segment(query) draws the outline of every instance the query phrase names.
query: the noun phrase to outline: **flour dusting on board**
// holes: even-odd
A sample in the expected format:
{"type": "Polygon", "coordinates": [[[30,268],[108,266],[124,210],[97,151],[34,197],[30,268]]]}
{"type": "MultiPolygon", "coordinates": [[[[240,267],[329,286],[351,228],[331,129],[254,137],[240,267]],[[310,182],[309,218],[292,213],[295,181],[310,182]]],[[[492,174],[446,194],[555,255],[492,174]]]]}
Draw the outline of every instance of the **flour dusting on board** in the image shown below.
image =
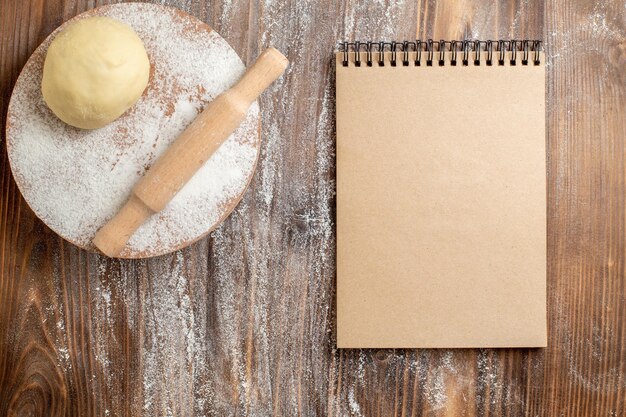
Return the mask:
{"type": "MultiPolygon", "coordinates": [[[[58,120],[44,104],[40,91],[42,64],[47,42],[38,51],[40,59],[31,59],[16,86],[9,115],[9,154],[14,174],[28,203],[42,220],[62,236],[87,248],[93,248],[91,241],[95,233],[126,201],[133,186],[146,170],[196,116],[208,102],[235,83],[245,70],[239,57],[219,35],[194,21],[182,19],[172,10],[134,3],[123,8],[109,7],[101,13],[129,24],[143,40],[153,65],[150,83],[146,92],[127,114],[103,128],[91,131],[75,129],[58,120]]],[[[245,188],[253,172],[258,152],[258,104],[254,103],[243,123],[162,212],[153,216],[133,235],[128,244],[129,252],[159,254],[202,236],[224,217],[227,203],[237,200],[245,188]]]]}

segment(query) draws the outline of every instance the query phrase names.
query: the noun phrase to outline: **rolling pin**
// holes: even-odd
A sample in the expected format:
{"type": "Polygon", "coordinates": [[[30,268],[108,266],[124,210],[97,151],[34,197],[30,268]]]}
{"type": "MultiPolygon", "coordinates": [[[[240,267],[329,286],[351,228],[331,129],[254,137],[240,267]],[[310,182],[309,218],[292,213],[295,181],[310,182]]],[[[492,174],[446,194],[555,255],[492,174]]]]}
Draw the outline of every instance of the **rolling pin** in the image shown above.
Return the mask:
{"type": "Polygon", "coordinates": [[[288,64],[287,60],[277,49],[269,48],[263,52],[235,85],[215,98],[196,118],[156,161],[134,187],[129,199],[119,212],[98,231],[93,240],[94,245],[107,256],[118,257],[133,234],[145,221],[148,217],[162,210],[240,124],[244,119],[250,106],[265,89],[283,73],[288,64]]]}

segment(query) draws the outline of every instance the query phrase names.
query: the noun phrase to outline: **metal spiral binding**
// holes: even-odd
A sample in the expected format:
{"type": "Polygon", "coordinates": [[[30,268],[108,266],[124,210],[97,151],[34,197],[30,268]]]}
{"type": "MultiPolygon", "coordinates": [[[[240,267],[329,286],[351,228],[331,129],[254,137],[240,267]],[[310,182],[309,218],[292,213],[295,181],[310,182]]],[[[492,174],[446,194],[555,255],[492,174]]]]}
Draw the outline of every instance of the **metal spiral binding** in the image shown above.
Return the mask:
{"type": "Polygon", "coordinates": [[[364,42],[342,42],[343,56],[342,66],[349,66],[349,53],[354,51],[355,57],[354,64],[358,67],[363,65],[362,55],[365,51],[365,66],[385,66],[387,62],[391,66],[409,66],[410,53],[415,52],[414,66],[422,66],[422,55],[426,55],[425,66],[433,66],[434,58],[440,67],[446,65],[446,52],[449,52],[449,63],[452,67],[457,65],[457,56],[461,53],[461,66],[470,66],[470,55],[472,55],[472,65],[479,66],[483,60],[483,52],[486,52],[485,65],[490,66],[494,65],[503,66],[508,52],[510,66],[515,66],[519,60],[522,66],[528,65],[532,54],[532,65],[540,65],[540,53],[542,44],[541,40],[453,40],[449,41],[443,40],[436,41],[429,39],[425,41],[421,40],[398,42],[394,41],[364,42]],[[390,52],[389,60],[385,58],[385,52],[390,52]],[[497,55],[497,61],[493,60],[495,51],[497,55]],[[521,61],[517,56],[521,54],[521,61]],[[401,60],[397,60],[400,54],[401,60]]]}

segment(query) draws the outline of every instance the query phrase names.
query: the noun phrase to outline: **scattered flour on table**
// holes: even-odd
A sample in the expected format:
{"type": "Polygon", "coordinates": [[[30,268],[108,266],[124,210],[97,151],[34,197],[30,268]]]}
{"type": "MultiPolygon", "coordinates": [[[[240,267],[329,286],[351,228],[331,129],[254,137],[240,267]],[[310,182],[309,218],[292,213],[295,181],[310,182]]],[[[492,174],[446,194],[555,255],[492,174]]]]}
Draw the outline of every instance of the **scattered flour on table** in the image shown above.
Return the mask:
{"type": "MultiPolygon", "coordinates": [[[[35,54],[40,58],[30,60],[16,86],[11,105],[9,121],[9,156],[14,173],[28,203],[44,222],[62,236],[85,247],[90,247],[94,234],[126,201],[134,184],[156,159],[196,116],[207,103],[233,84],[243,74],[244,66],[239,57],[216,32],[209,32],[198,23],[180,18],[173,12],[164,13],[162,8],[141,4],[105,8],[104,14],[129,24],[143,40],[153,66],[150,83],[145,94],[127,114],[103,128],[90,131],[75,129],[58,120],[45,105],[40,93],[43,58],[49,42],[43,44],[35,54]]],[[[133,236],[129,243],[130,251],[158,254],[201,236],[223,217],[228,202],[236,199],[244,190],[253,172],[258,152],[258,105],[254,103],[243,123],[162,212],[149,219],[133,236]]]]}

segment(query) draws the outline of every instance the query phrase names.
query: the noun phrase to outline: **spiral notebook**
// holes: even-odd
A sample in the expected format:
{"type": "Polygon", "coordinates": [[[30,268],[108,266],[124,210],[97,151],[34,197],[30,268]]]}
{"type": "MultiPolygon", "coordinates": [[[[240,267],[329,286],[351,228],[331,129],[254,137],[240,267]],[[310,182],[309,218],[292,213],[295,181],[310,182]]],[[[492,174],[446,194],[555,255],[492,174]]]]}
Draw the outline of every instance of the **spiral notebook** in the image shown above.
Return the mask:
{"type": "Polygon", "coordinates": [[[337,191],[337,344],[339,348],[546,347],[546,216],[545,89],[544,56],[538,41],[418,41],[381,43],[346,43],[336,55],[337,191]]]}

